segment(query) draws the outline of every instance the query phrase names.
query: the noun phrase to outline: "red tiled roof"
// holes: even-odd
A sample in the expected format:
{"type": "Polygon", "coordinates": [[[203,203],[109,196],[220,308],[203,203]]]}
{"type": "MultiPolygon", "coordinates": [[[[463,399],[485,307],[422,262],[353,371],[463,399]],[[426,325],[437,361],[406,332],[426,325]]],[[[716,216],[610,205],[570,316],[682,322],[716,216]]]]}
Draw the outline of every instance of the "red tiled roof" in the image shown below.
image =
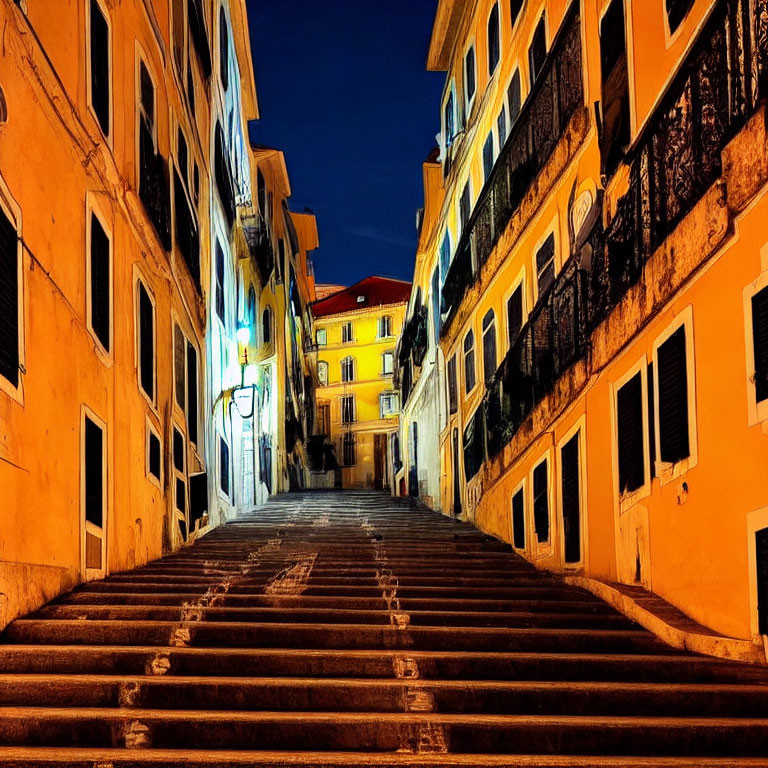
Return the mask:
{"type": "Polygon", "coordinates": [[[411,290],[411,283],[394,279],[375,276],[370,276],[353,285],[312,304],[313,313],[315,317],[322,317],[349,312],[374,306],[404,303],[408,301],[411,290]],[[358,301],[358,297],[364,297],[362,301],[358,301]]]}

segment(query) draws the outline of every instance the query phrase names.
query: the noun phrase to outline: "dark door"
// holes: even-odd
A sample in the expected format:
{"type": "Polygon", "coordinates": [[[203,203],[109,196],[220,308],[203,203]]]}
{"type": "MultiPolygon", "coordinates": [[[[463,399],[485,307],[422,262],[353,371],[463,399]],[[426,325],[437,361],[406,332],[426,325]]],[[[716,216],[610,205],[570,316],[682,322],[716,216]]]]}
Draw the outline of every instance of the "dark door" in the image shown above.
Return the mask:
{"type": "Polygon", "coordinates": [[[374,435],[374,488],[377,490],[384,490],[386,472],[386,452],[387,440],[386,435],[378,433],[374,435]]]}
{"type": "Polygon", "coordinates": [[[415,497],[419,497],[418,470],[418,425],[414,421],[410,426],[410,439],[409,462],[409,495],[415,497]]]}
{"type": "Polygon", "coordinates": [[[461,492],[460,463],[459,456],[459,436],[458,429],[453,429],[453,446],[452,450],[453,458],[453,515],[458,516],[462,513],[461,492]]]}
{"type": "Polygon", "coordinates": [[[763,635],[768,635],[768,527],[755,532],[757,583],[757,591],[759,626],[759,632],[763,635]]]}
{"type": "Polygon", "coordinates": [[[577,432],[561,449],[561,461],[562,483],[561,493],[564,534],[564,554],[566,563],[577,563],[581,561],[581,526],[580,521],[581,513],[580,506],[581,502],[579,456],[579,446],[580,432],[577,432]]]}

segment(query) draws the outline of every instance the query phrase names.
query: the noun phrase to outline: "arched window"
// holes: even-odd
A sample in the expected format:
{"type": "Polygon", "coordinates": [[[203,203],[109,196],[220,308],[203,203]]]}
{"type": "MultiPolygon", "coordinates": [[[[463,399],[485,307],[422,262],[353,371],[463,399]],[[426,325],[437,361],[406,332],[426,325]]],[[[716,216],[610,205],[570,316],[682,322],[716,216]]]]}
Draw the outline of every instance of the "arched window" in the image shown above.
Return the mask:
{"type": "Polygon", "coordinates": [[[483,352],[483,366],[484,378],[486,385],[495,374],[497,367],[496,336],[495,315],[492,309],[485,314],[482,324],[483,352]]]}
{"type": "Polygon", "coordinates": [[[262,321],[262,336],[264,345],[272,343],[272,313],[270,308],[266,307],[263,312],[262,321]]]}
{"type": "Polygon", "coordinates": [[[488,70],[489,76],[492,76],[499,62],[500,54],[500,36],[499,13],[498,3],[493,6],[489,16],[488,23],[488,70]]]}
{"type": "Polygon", "coordinates": [[[320,384],[324,386],[328,384],[328,378],[329,370],[328,363],[324,361],[318,361],[318,379],[320,384]]]}
{"type": "Polygon", "coordinates": [[[354,381],[354,360],[350,355],[341,361],[341,378],[343,382],[349,382],[354,381]]]}

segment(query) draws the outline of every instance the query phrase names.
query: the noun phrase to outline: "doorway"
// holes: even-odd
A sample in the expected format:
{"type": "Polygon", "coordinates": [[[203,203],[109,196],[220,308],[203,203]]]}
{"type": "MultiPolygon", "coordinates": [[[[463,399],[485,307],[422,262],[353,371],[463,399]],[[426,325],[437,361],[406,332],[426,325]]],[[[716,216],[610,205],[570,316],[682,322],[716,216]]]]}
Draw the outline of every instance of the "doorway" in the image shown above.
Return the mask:
{"type": "Polygon", "coordinates": [[[388,487],[387,468],[387,435],[379,432],[374,435],[374,488],[377,490],[383,490],[388,487]]]}
{"type": "Polygon", "coordinates": [[[453,472],[453,512],[454,516],[460,516],[462,512],[460,467],[459,448],[459,433],[456,427],[453,431],[452,444],[453,472]]]}

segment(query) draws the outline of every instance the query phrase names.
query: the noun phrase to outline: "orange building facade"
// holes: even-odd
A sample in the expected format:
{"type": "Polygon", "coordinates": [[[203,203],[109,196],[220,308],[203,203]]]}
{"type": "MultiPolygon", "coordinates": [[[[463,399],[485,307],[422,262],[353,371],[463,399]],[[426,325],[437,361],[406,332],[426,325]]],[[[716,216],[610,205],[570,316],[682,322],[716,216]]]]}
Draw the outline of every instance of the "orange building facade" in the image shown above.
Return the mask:
{"type": "Polygon", "coordinates": [[[439,3],[429,54],[429,68],[447,72],[442,112],[442,188],[433,192],[440,210],[426,258],[440,265],[440,343],[445,369],[445,416],[440,426],[440,506],[506,540],[537,566],[591,579],[644,586],[716,631],[761,644],[768,631],[768,508],[766,416],[768,405],[768,248],[765,232],[768,161],[765,121],[768,9],[765,2],[561,0],[507,2],[444,0],[439,3]]]}

